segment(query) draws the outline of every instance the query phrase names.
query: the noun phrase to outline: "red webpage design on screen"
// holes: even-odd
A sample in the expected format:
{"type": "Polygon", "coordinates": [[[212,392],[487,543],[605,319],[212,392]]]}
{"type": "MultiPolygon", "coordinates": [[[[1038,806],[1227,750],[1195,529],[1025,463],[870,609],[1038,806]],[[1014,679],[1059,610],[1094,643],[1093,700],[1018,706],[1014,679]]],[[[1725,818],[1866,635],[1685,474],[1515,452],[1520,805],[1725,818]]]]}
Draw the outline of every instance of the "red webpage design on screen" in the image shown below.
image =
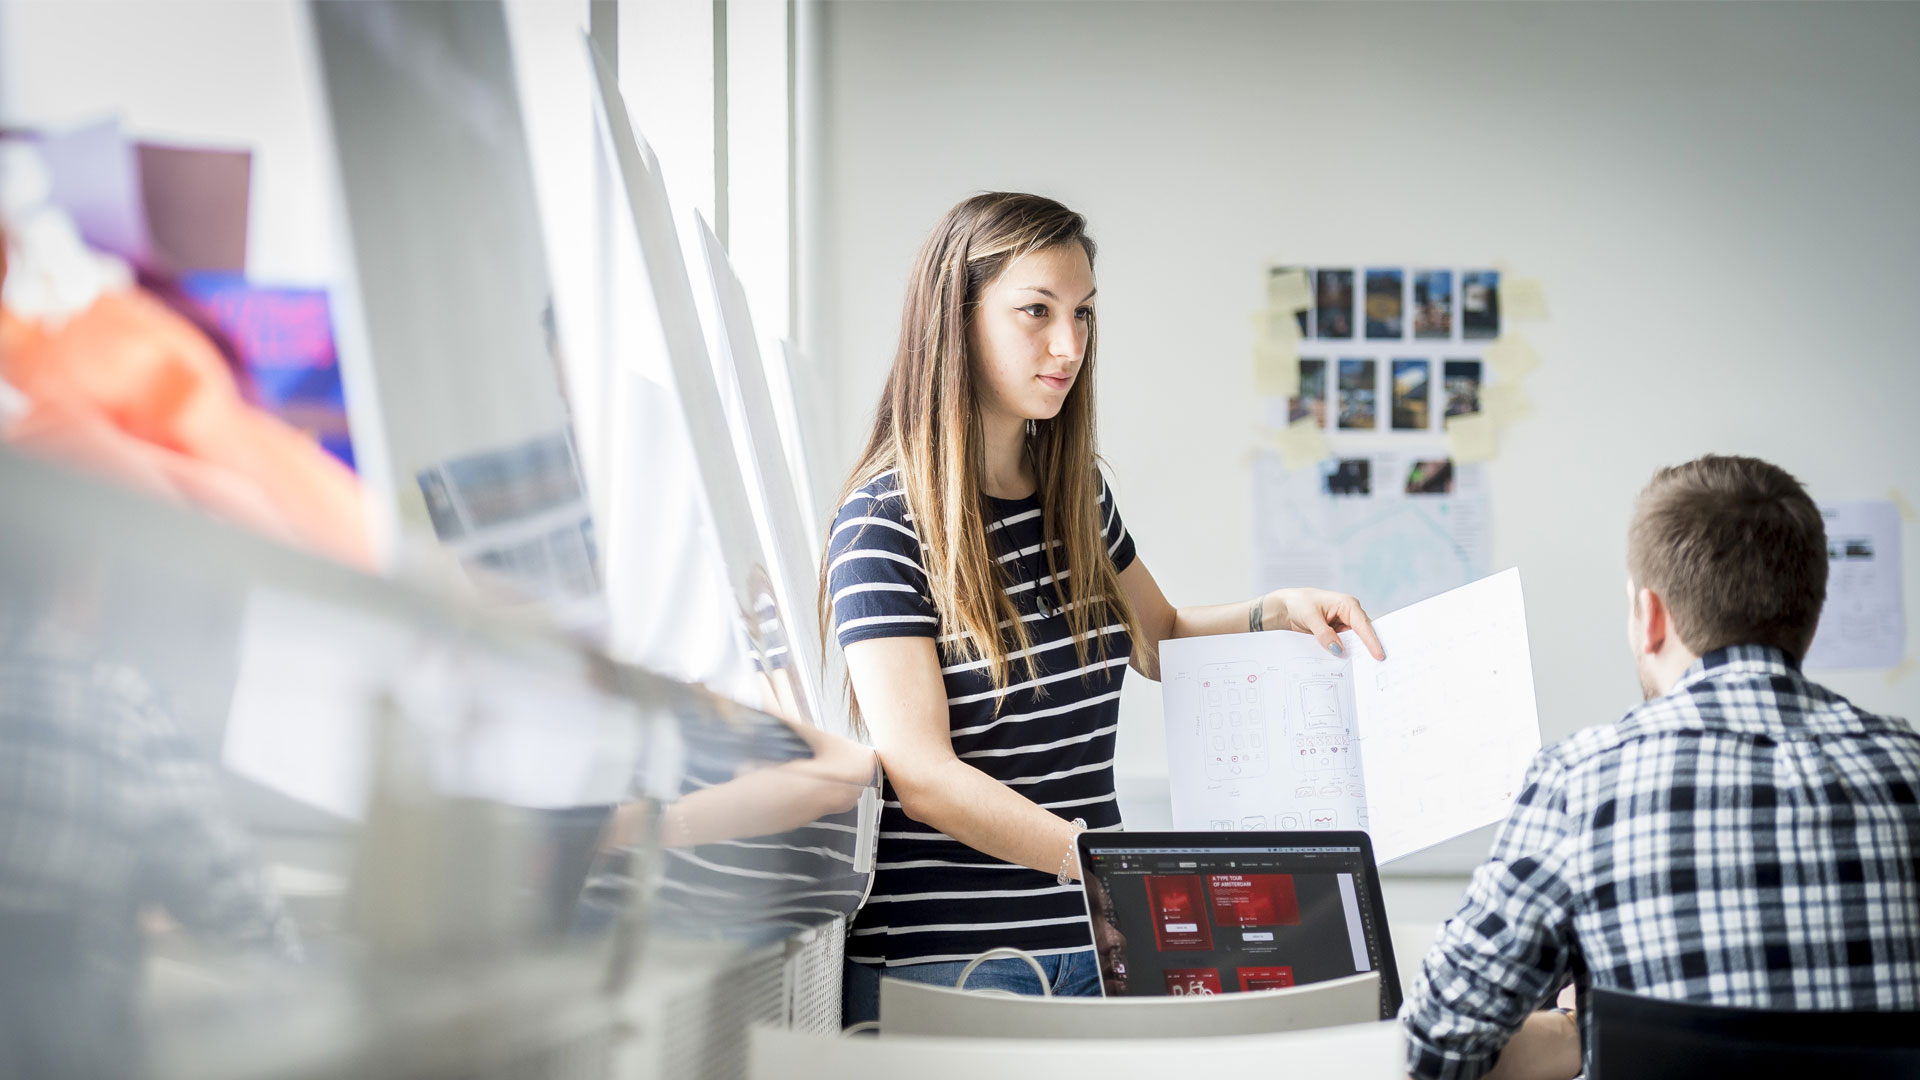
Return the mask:
{"type": "Polygon", "coordinates": [[[1285,988],[1294,986],[1295,982],[1291,966],[1269,966],[1267,967],[1245,967],[1237,969],[1239,986],[1242,991],[1253,991],[1285,988]]]}
{"type": "Polygon", "coordinates": [[[1223,983],[1218,969],[1201,968],[1197,969],[1168,969],[1164,972],[1167,994],[1174,996],[1217,995],[1223,993],[1223,983]]]}
{"type": "Polygon", "coordinates": [[[1249,927],[1254,926],[1297,925],[1301,922],[1292,874],[1234,874],[1230,875],[1210,875],[1207,880],[1214,922],[1221,926],[1249,927]]]}
{"type": "Polygon", "coordinates": [[[1145,882],[1154,922],[1156,946],[1160,951],[1205,951],[1214,948],[1211,928],[1205,916],[1204,884],[1202,875],[1148,875],[1145,882]]]}

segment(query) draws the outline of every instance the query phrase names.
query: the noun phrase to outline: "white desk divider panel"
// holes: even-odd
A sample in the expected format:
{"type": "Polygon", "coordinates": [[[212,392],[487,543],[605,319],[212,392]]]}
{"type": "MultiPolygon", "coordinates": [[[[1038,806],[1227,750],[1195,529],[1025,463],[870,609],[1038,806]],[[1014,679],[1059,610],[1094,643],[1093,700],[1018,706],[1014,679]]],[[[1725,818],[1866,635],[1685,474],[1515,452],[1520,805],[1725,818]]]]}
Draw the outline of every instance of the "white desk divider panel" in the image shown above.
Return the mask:
{"type": "Polygon", "coordinates": [[[1276,990],[1197,996],[1151,996],[1112,998],[1048,998],[969,992],[899,979],[882,979],[880,995],[881,1030],[888,1036],[1027,1038],[1134,1039],[1271,1034],[1377,1021],[1380,1010],[1379,972],[1370,972],[1339,979],[1276,990]]]}
{"type": "Polygon", "coordinates": [[[1064,1076],[1095,1076],[1105,1080],[1164,1080],[1168,1077],[1240,1076],[1335,1077],[1345,1080],[1403,1080],[1406,1075],[1404,1040],[1397,1020],[1272,1035],[1206,1038],[1101,1040],[967,1039],[896,1036],[833,1038],[759,1026],[750,1032],[748,1080],[836,1080],[907,1077],[917,1080],[1056,1080],[1064,1076]]]}
{"type": "Polygon", "coordinates": [[[754,518],[742,463],[736,452],[704,336],[658,160],[632,124],[614,76],[590,41],[583,38],[593,67],[603,134],[610,141],[621,187],[637,238],[651,302],[656,312],[674,382],[695,450],[695,457],[729,582],[778,696],[791,698],[790,706],[807,723],[820,725],[822,714],[818,664],[810,666],[789,652],[802,627],[813,621],[812,608],[794,612],[781,604],[754,518]]]}
{"type": "MultiPolygon", "coordinates": [[[[824,647],[815,613],[821,541],[797,490],[776,412],[776,404],[762,360],[744,288],[733,269],[724,246],[697,210],[694,216],[713,298],[720,355],[714,357],[713,371],[735,438],[735,448],[747,462],[746,472],[752,479],[749,489],[764,551],[770,558],[775,596],[787,619],[788,643],[796,663],[818,677],[824,670],[824,647]]],[[[839,734],[843,725],[833,715],[838,709],[822,709],[821,725],[839,734]]]]}
{"type": "Polygon", "coordinates": [[[824,548],[824,538],[819,517],[823,509],[817,500],[812,468],[813,462],[807,451],[808,440],[801,410],[803,374],[807,369],[806,359],[792,339],[782,338],[779,343],[778,358],[766,358],[769,384],[773,390],[775,407],[800,503],[808,518],[812,545],[824,548]]]}

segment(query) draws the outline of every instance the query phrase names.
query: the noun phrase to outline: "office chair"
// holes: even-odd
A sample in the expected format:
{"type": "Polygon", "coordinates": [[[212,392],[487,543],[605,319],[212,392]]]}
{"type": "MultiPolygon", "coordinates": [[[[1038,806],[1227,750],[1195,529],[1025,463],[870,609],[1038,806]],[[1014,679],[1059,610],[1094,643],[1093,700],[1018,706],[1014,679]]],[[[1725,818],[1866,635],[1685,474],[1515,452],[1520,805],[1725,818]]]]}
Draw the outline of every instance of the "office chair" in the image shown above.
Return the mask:
{"type": "Polygon", "coordinates": [[[1587,1080],[1676,1080],[1712,1076],[1808,1075],[1830,1080],[1854,1077],[1920,1076],[1920,1012],[1817,1012],[1725,1007],[1655,999],[1607,989],[1593,989],[1587,997],[1587,1080]]]}
{"type": "Polygon", "coordinates": [[[1378,972],[1283,989],[1200,996],[1165,996],[1110,998],[1048,998],[972,992],[884,977],[880,987],[880,1029],[888,1036],[995,1038],[1144,1039],[1269,1034],[1380,1020],[1381,1004],[1378,972]]]}
{"type": "Polygon", "coordinates": [[[1397,1021],[1378,1022],[1272,1035],[1196,1039],[1055,1040],[916,1037],[912,1036],[840,1037],[762,1026],[750,1030],[747,1080],[847,1080],[851,1077],[911,1077],[916,1080],[1057,1080],[1060,1076],[1091,1075],[1106,1080],[1156,1080],[1192,1076],[1327,1076],[1355,1080],[1405,1080],[1405,1045],[1397,1021]]]}

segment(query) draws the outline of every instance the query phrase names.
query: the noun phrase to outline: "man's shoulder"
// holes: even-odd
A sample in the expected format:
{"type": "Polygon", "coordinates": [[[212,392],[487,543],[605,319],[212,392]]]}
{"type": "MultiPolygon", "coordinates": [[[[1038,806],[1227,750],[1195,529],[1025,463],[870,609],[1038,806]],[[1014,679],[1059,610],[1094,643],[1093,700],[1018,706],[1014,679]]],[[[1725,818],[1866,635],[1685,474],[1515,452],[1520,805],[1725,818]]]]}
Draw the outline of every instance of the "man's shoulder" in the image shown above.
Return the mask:
{"type": "Polygon", "coordinates": [[[1541,749],[1536,767],[1542,779],[1571,788],[1600,779],[1604,786],[1611,783],[1619,764],[1631,748],[1678,737],[1688,732],[1703,730],[1700,711],[1691,699],[1669,696],[1651,700],[1633,708],[1617,720],[1584,728],[1541,749]]]}
{"type": "Polygon", "coordinates": [[[1771,680],[1764,691],[1751,679],[1695,681],[1634,707],[1617,720],[1585,728],[1541,750],[1541,764],[1563,784],[1576,787],[1584,783],[1602,794],[1614,788],[1628,759],[1649,763],[1663,760],[1682,745],[1704,736],[1784,737],[1793,734],[1824,736],[1860,736],[1894,741],[1920,763],[1920,733],[1903,721],[1859,710],[1844,698],[1796,674],[1771,680]]]}

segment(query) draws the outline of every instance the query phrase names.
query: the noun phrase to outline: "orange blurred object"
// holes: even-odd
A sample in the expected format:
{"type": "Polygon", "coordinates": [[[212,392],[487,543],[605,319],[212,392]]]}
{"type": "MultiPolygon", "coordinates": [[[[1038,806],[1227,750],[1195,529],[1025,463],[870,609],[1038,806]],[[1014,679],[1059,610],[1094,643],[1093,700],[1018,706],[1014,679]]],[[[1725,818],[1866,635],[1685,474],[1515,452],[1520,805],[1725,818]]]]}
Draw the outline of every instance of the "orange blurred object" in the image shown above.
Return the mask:
{"type": "Polygon", "coordinates": [[[32,410],[8,431],[7,441],[91,470],[152,493],[180,498],[276,538],[367,569],[373,566],[373,550],[361,488],[355,475],[304,433],[244,400],[222,356],[203,333],[148,294],[136,289],[104,294],[82,313],[54,326],[28,320],[0,307],[0,376],[32,402],[32,410]]]}

